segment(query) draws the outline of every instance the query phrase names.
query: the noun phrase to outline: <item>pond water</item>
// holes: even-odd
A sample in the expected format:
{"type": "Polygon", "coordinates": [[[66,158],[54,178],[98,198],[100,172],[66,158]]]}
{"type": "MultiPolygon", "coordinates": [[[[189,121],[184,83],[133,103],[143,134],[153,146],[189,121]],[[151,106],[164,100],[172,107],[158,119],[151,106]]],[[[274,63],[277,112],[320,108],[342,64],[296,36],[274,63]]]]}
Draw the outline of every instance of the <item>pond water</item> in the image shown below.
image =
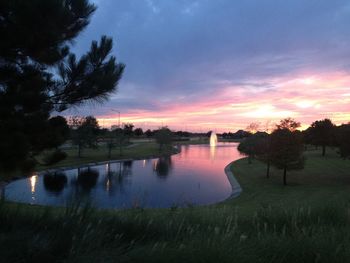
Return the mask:
{"type": "Polygon", "coordinates": [[[181,146],[181,152],[175,155],[152,159],[105,163],[105,164],[56,172],[35,174],[28,178],[16,180],[7,185],[5,189],[5,199],[13,201],[34,204],[57,206],[64,206],[72,202],[89,200],[93,206],[101,208],[161,207],[201,205],[214,203],[225,200],[232,194],[232,187],[224,171],[225,166],[234,160],[241,158],[236,143],[222,143],[215,147],[207,145],[188,145],[181,146]]]}

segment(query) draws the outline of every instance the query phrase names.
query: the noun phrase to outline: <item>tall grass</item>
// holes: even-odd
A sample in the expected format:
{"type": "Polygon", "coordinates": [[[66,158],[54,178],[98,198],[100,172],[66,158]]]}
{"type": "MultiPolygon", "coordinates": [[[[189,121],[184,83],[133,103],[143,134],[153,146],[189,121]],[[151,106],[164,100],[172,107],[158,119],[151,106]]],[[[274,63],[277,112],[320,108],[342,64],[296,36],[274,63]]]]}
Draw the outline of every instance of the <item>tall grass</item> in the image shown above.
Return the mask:
{"type": "Polygon", "coordinates": [[[92,207],[71,206],[59,212],[49,208],[35,208],[35,213],[26,207],[0,204],[0,257],[2,262],[198,262],[347,262],[350,254],[350,241],[349,206],[338,203],[331,203],[321,208],[300,207],[291,209],[270,206],[262,207],[252,216],[241,216],[238,208],[224,206],[212,211],[193,208],[189,209],[166,210],[157,214],[141,209],[118,213],[95,211],[92,207]]]}

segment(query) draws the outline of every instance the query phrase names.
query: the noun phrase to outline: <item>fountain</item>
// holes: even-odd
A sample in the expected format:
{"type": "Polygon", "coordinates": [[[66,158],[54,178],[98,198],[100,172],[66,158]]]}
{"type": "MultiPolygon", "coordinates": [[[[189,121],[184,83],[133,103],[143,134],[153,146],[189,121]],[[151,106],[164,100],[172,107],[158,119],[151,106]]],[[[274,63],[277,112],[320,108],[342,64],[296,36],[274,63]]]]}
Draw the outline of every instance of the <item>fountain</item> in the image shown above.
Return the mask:
{"type": "Polygon", "coordinates": [[[210,141],[210,146],[214,147],[218,145],[217,144],[218,141],[216,133],[213,131],[211,132],[210,141]]]}

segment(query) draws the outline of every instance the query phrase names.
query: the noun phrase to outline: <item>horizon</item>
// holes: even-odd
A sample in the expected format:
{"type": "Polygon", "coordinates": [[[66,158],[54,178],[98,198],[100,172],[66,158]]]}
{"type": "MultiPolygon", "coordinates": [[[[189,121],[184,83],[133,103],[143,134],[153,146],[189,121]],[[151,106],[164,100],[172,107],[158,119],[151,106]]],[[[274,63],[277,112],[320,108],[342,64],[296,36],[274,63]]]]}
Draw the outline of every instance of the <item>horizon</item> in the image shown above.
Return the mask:
{"type": "Polygon", "coordinates": [[[98,39],[101,34],[112,36],[115,44],[114,53],[120,61],[126,64],[125,74],[121,81],[117,91],[105,105],[87,106],[66,112],[65,115],[95,115],[104,128],[119,123],[118,110],[121,123],[132,123],[137,127],[153,129],[163,126],[176,130],[228,132],[243,129],[253,122],[259,122],[264,126],[267,122],[276,123],[281,119],[290,117],[302,123],[302,130],[309,126],[313,121],[328,118],[338,125],[349,122],[350,89],[349,64],[350,51],[346,44],[350,39],[350,29],[346,26],[350,21],[350,3],[346,1],[292,1],[280,3],[273,1],[253,1],[235,2],[223,0],[218,2],[202,1],[166,1],[158,2],[150,0],[124,2],[108,0],[95,2],[98,7],[89,26],[79,37],[73,49],[78,54],[85,53],[93,39],[98,39]]]}

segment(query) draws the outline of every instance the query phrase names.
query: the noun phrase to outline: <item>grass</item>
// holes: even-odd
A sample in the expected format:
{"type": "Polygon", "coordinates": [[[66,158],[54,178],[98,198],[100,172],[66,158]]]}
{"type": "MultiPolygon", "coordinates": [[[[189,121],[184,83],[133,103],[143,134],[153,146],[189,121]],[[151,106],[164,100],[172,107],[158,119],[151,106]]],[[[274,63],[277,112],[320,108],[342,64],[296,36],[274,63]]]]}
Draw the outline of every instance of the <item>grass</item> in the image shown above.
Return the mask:
{"type": "Polygon", "coordinates": [[[309,150],[305,170],[288,173],[288,186],[282,187],[282,171],[272,169],[270,179],[265,179],[265,165],[257,160],[250,164],[244,159],[238,160],[232,167],[234,173],[243,188],[242,196],[216,205],[183,209],[178,208],[164,209],[137,209],[122,211],[95,211],[91,208],[74,206],[64,209],[57,209],[4,203],[0,204],[0,257],[3,262],[138,262],[349,262],[350,250],[350,197],[349,193],[350,162],[339,159],[334,150],[325,158],[321,157],[319,152],[309,150]]]}
{"type": "MultiPolygon", "coordinates": [[[[82,150],[82,155],[79,159],[77,149],[73,148],[63,150],[68,154],[67,158],[53,165],[47,166],[42,165],[38,165],[36,168],[37,171],[48,169],[56,168],[60,167],[75,166],[84,164],[89,163],[109,160],[126,159],[141,159],[163,155],[167,155],[175,153],[176,151],[172,146],[164,147],[161,152],[157,143],[151,142],[140,142],[123,148],[122,153],[123,154],[119,154],[119,148],[113,149],[111,156],[111,158],[108,158],[108,154],[106,146],[99,146],[98,148],[94,149],[87,148],[82,150]]],[[[11,173],[7,172],[0,172],[0,180],[9,180],[14,177],[23,176],[20,172],[16,171],[11,173]]],[[[44,153],[37,159],[41,160],[48,152],[44,153]]]]}
{"type": "MultiPolygon", "coordinates": [[[[125,159],[140,159],[147,158],[155,156],[172,154],[176,151],[171,147],[165,147],[160,152],[158,144],[151,142],[145,142],[143,143],[139,143],[132,145],[123,148],[122,153],[123,154],[119,154],[119,148],[113,149],[111,156],[111,158],[108,158],[107,150],[105,146],[101,146],[96,149],[92,149],[88,148],[83,150],[81,159],[77,155],[77,149],[71,149],[63,150],[69,155],[66,159],[52,166],[48,166],[51,168],[62,166],[66,166],[77,165],[92,162],[96,162],[108,160],[125,159]]],[[[45,167],[38,167],[41,168],[47,168],[45,167]]]]}
{"type": "Polygon", "coordinates": [[[266,170],[266,165],[258,161],[253,161],[253,164],[248,164],[246,159],[239,160],[232,166],[233,172],[244,189],[242,195],[234,201],[239,205],[247,209],[255,210],[257,206],[268,204],[281,207],[296,207],[301,205],[305,206],[322,207],[325,203],[338,201],[345,202],[350,201],[350,197],[348,193],[350,189],[350,161],[341,159],[333,148],[326,157],[322,157],[319,151],[314,150],[305,152],[306,161],[304,170],[295,171],[288,171],[287,176],[287,180],[288,186],[282,187],[282,171],[272,168],[270,178],[265,178],[266,170]]]}

